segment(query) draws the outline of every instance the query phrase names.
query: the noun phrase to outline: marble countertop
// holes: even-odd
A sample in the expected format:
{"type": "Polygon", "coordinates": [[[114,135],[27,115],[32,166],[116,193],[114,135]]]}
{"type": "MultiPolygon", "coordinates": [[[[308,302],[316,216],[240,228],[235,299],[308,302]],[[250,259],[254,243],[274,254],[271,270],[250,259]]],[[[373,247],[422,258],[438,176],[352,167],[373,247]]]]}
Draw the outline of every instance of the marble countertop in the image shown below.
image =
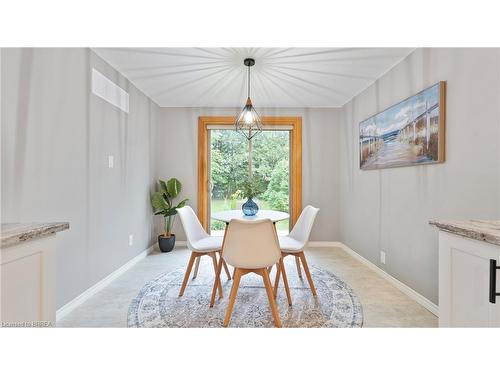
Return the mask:
{"type": "Polygon", "coordinates": [[[53,222],[49,223],[1,223],[1,230],[0,241],[1,247],[5,247],[15,245],[24,242],[37,239],[44,236],[56,233],[57,232],[69,229],[69,222],[53,222]]]}
{"type": "Polygon", "coordinates": [[[500,220],[465,220],[461,221],[455,220],[431,220],[429,224],[433,225],[444,231],[476,240],[487,242],[492,244],[500,246],[500,220]]]}

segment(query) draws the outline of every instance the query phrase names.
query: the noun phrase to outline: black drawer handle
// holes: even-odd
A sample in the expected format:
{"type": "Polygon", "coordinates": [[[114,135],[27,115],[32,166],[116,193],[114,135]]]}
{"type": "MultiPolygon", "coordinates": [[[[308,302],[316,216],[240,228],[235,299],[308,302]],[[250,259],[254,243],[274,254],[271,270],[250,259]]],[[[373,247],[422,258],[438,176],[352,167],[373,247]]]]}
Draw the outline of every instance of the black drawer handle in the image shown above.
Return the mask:
{"type": "Polygon", "coordinates": [[[490,274],[489,295],[489,302],[493,303],[494,305],[496,302],[496,297],[500,295],[500,293],[496,293],[496,273],[498,269],[500,269],[497,265],[497,261],[494,259],[490,259],[490,274]]]}

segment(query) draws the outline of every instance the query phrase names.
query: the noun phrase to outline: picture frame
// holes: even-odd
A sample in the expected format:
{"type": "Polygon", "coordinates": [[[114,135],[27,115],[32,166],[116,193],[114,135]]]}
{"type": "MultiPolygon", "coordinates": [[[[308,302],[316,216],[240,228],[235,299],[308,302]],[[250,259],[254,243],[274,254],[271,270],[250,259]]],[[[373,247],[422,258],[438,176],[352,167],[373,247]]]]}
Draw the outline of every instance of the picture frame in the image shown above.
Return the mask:
{"type": "Polygon", "coordinates": [[[360,122],[359,127],[359,147],[360,169],[368,170],[441,163],[445,162],[445,129],[446,101],[446,81],[441,81],[360,122]]]}

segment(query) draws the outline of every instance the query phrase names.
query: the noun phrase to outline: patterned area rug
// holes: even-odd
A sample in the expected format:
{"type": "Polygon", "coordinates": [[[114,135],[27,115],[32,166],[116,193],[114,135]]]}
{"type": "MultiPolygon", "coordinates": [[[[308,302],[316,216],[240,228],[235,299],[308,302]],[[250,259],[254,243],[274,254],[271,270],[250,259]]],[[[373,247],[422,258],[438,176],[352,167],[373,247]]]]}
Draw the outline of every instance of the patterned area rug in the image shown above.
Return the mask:
{"type": "MultiPolygon", "coordinates": [[[[222,327],[232,282],[227,280],[226,275],[222,272],[224,298],[217,301],[214,307],[210,309],[209,304],[214,278],[212,268],[202,262],[198,276],[195,280],[190,279],[183,297],[178,296],[184,273],[182,269],[163,274],[145,285],[131,304],[128,313],[128,327],[222,327]]],[[[305,275],[299,279],[294,263],[288,263],[287,272],[293,303],[292,307],[288,305],[282,281],[278,290],[277,304],[283,327],[330,327],[334,328],[361,327],[363,320],[362,308],[358,298],[349,286],[334,274],[316,267],[310,267],[317,291],[317,297],[312,297],[305,275]]],[[[274,327],[266,292],[261,277],[253,274],[248,274],[242,277],[230,324],[230,327],[274,327]]],[[[274,266],[270,279],[274,283],[274,266]]]]}

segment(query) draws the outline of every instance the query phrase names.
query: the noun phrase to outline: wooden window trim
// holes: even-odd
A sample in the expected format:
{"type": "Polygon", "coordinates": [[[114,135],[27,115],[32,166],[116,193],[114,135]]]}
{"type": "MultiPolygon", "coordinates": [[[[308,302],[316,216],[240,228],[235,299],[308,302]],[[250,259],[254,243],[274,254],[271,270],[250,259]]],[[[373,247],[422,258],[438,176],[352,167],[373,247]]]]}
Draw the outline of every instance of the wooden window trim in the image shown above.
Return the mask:
{"type": "MultiPolygon", "coordinates": [[[[290,131],[290,161],[291,159],[290,193],[291,225],[293,226],[301,213],[302,207],[302,117],[262,117],[263,124],[270,127],[288,125],[292,127],[290,131]]],[[[198,217],[204,228],[208,230],[209,219],[208,214],[208,181],[208,126],[215,125],[229,128],[234,126],[235,117],[227,116],[203,116],[198,118],[198,217]]]]}

